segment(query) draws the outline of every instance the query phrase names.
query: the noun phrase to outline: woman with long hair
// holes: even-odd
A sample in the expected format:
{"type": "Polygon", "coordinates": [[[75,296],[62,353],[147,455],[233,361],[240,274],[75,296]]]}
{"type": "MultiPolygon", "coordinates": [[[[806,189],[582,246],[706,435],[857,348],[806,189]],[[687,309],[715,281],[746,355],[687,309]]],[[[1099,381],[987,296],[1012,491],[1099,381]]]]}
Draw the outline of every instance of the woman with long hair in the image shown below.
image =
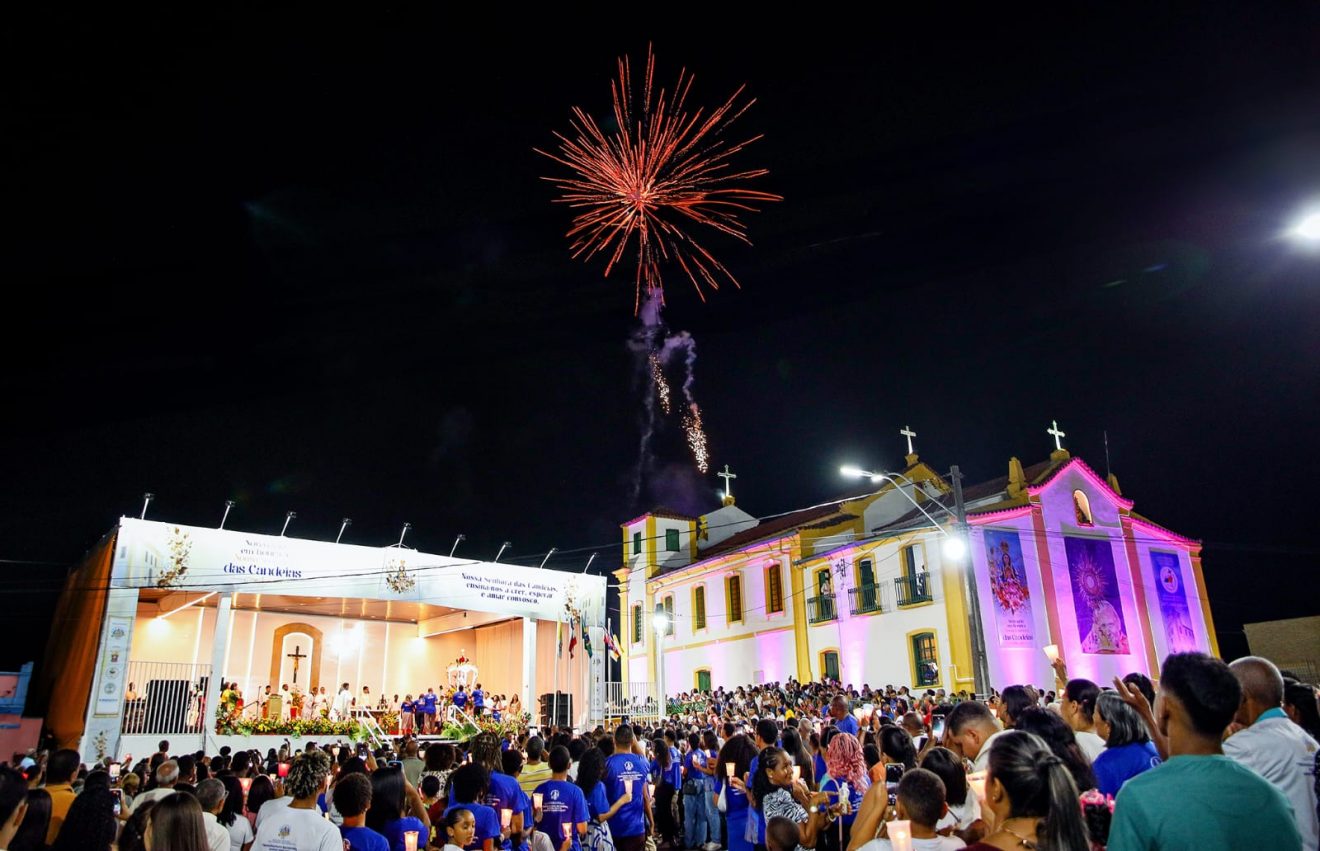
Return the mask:
{"type": "Polygon", "coordinates": [[[752,796],[763,821],[768,824],[773,818],[786,818],[799,826],[799,848],[814,848],[827,824],[830,813],[839,811],[839,804],[829,806],[827,792],[811,793],[803,783],[794,781],[792,771],[793,763],[784,751],[775,747],[767,747],[760,752],[756,771],[752,779],[752,796]]]}
{"type": "Polygon", "coordinates": [[[816,777],[814,761],[809,751],[804,745],[799,732],[795,727],[787,726],[781,735],[781,747],[789,756],[793,763],[799,767],[801,777],[811,791],[817,791],[820,778],[816,777]]]}
{"type": "Polygon", "coordinates": [[[837,851],[848,847],[855,818],[870,782],[858,739],[850,733],[840,732],[831,738],[825,757],[828,775],[820,790],[828,795],[827,801],[832,804],[842,804],[838,830],[832,827],[824,832],[824,848],[828,851],[837,851]]]}
{"type": "Polygon", "coordinates": [[[1086,679],[1073,679],[1068,681],[1061,697],[1061,714],[1074,731],[1079,747],[1089,763],[1093,762],[1105,746],[1102,738],[1095,731],[1095,709],[1100,690],[1098,684],[1086,679]]]}
{"type": "Polygon", "coordinates": [[[110,791],[106,772],[96,771],[88,775],[83,791],[74,798],[57,837],[51,848],[55,851],[107,851],[116,837],[117,819],[114,813],[114,797],[110,791]]]}
{"type": "Polygon", "coordinates": [[[738,778],[744,777],[749,770],[752,759],[756,757],[756,747],[746,735],[741,733],[728,738],[716,759],[716,790],[715,795],[717,802],[722,797],[725,803],[727,834],[727,844],[729,851],[753,851],[753,843],[746,838],[750,804],[746,789],[738,778]],[[729,765],[734,768],[730,774],[729,765]]]}
{"type": "Polygon", "coordinates": [[[156,800],[149,800],[133,810],[130,818],[124,823],[119,835],[117,845],[118,851],[146,851],[145,838],[146,829],[152,812],[156,804],[156,800]]]}
{"type": "Polygon", "coordinates": [[[1078,789],[1084,791],[1096,788],[1097,784],[1090,762],[1082,751],[1072,728],[1059,714],[1047,709],[1028,707],[1015,720],[1015,729],[1034,734],[1044,741],[1054,754],[1060,758],[1071,774],[1078,789]]]}
{"type": "Polygon", "coordinates": [[[148,851],[208,851],[209,847],[201,807],[194,796],[186,792],[174,792],[158,801],[153,808],[145,829],[145,846],[148,851]]]}
{"type": "Polygon", "coordinates": [[[425,806],[416,790],[408,782],[400,766],[378,768],[371,775],[372,793],[370,807],[367,811],[366,826],[385,837],[390,844],[392,851],[404,851],[404,834],[408,831],[417,831],[419,836],[429,836],[430,825],[425,806]]]}
{"type": "MultiPolygon", "coordinates": [[[[901,777],[901,773],[916,767],[916,749],[912,738],[903,728],[893,725],[887,725],[880,731],[878,744],[882,760],[887,766],[892,765],[900,766],[901,770],[894,772],[901,777]]],[[[896,776],[892,782],[898,781],[896,776]]]]}
{"type": "Polygon", "coordinates": [[[493,851],[495,843],[503,843],[500,818],[493,808],[479,802],[485,800],[490,787],[490,773],[484,766],[478,763],[469,763],[459,767],[450,776],[449,805],[443,816],[447,819],[454,810],[461,808],[471,812],[476,823],[471,845],[465,846],[469,851],[493,851]]]}
{"type": "Polygon", "coordinates": [[[1090,851],[1091,845],[1079,802],[1079,792],[1066,765],[1041,738],[1018,728],[998,736],[990,752],[986,786],[986,808],[993,814],[991,831],[968,851],[1019,851],[1024,848],[1045,851],[1090,851]]]}
{"type": "Polygon", "coordinates": [[[259,774],[254,777],[247,794],[246,805],[246,815],[255,832],[256,820],[262,806],[267,802],[276,798],[274,784],[266,774],[259,774]]]}
{"type": "Polygon", "coordinates": [[[27,809],[19,828],[7,847],[8,851],[42,851],[46,848],[45,841],[51,814],[51,799],[49,794],[44,788],[28,789],[25,797],[27,809]]]}
{"type": "Polygon", "coordinates": [[[217,816],[217,822],[229,832],[231,851],[249,851],[255,835],[251,825],[244,813],[244,795],[241,782],[237,776],[225,775],[218,778],[223,784],[227,793],[222,810],[217,816]]]}
{"type": "Polygon", "coordinates": [[[682,785],[681,772],[681,765],[674,757],[674,752],[667,742],[664,733],[659,733],[653,740],[653,757],[651,761],[651,774],[655,787],[655,801],[654,814],[656,831],[661,839],[669,841],[671,847],[678,848],[681,844],[680,826],[676,821],[673,814],[674,799],[682,785]]]}

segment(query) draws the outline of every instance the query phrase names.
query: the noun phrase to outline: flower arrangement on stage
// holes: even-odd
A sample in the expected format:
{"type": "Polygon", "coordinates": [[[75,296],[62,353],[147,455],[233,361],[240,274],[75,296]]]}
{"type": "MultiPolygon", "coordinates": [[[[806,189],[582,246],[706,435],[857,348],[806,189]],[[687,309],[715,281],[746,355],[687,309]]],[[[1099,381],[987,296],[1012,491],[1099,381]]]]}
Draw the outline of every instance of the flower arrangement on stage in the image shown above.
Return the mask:
{"type": "Polygon", "coordinates": [[[272,735],[292,737],[329,737],[344,738],[356,742],[368,738],[367,732],[359,722],[353,720],[331,721],[325,718],[314,718],[310,719],[264,718],[240,715],[236,713],[225,714],[222,708],[218,713],[216,731],[218,735],[272,735]]]}

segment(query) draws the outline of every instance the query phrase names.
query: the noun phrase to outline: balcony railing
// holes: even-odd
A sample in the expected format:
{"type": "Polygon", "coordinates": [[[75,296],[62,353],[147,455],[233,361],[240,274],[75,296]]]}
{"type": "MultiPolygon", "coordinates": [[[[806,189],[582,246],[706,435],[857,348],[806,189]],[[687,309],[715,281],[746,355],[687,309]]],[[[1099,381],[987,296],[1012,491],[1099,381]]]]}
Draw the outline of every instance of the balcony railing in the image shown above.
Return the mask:
{"type": "Polygon", "coordinates": [[[837,616],[837,611],[835,600],[832,596],[816,596],[808,599],[807,604],[809,623],[814,624],[835,620],[837,616]]]}
{"type": "Polygon", "coordinates": [[[921,571],[912,575],[899,577],[895,581],[897,603],[898,607],[909,606],[933,601],[930,589],[928,571],[921,571]]]}
{"type": "Polygon", "coordinates": [[[848,590],[850,607],[850,613],[855,616],[865,614],[883,612],[882,587],[876,584],[867,584],[848,590]]]}

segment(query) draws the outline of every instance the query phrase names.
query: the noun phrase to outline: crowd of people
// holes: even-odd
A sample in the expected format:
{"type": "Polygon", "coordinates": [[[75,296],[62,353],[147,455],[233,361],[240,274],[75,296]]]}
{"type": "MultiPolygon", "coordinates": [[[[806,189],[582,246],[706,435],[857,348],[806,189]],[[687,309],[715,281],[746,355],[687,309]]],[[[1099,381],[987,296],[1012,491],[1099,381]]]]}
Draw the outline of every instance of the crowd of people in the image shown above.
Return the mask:
{"type": "MultiPolygon", "coordinates": [[[[269,684],[253,699],[248,698],[236,681],[223,683],[220,701],[228,712],[265,718],[279,716],[290,720],[324,718],[334,721],[349,719],[360,710],[372,710],[382,713],[396,713],[399,727],[389,732],[401,734],[433,734],[443,726],[443,720],[449,705],[477,717],[489,714],[497,721],[504,717],[519,717],[523,711],[519,695],[488,694],[478,681],[470,691],[465,685],[430,687],[414,695],[374,695],[366,684],[356,693],[346,681],[333,696],[323,685],[305,692],[296,684],[283,683],[278,690],[269,684]]],[[[204,681],[194,686],[191,699],[197,704],[189,709],[201,718],[205,692],[204,681]]],[[[124,700],[130,705],[143,698],[130,682],[124,700]]]]}
{"type": "Polygon", "coordinates": [[[1131,674],[1106,686],[1059,671],[1055,692],[1017,683],[982,700],[962,694],[793,682],[678,696],[664,722],[572,731],[549,728],[501,738],[487,731],[460,745],[402,737],[389,749],[312,742],[296,753],[289,749],[171,755],[168,741],[151,758],[84,766],[74,750],[23,756],[0,769],[0,850],[21,851],[40,848],[136,851],[411,851],[654,851],[659,846],[706,851],[945,851],[949,849],[1075,851],[1150,849],[1318,849],[1318,691],[1256,656],[1226,663],[1200,653],[1182,653],[1164,661],[1157,690],[1145,675],[1131,674]]]}

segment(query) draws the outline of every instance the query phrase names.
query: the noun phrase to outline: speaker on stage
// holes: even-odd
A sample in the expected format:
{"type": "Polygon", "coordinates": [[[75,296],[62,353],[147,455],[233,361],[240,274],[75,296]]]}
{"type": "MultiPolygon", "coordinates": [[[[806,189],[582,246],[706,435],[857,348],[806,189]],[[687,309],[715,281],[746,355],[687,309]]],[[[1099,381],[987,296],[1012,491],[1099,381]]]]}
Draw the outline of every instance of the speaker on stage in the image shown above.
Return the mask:
{"type": "Polygon", "coordinates": [[[570,726],[573,717],[572,704],[572,694],[559,692],[557,702],[555,693],[547,693],[540,696],[539,701],[539,716],[541,726],[546,727],[553,725],[564,727],[570,726]]]}

